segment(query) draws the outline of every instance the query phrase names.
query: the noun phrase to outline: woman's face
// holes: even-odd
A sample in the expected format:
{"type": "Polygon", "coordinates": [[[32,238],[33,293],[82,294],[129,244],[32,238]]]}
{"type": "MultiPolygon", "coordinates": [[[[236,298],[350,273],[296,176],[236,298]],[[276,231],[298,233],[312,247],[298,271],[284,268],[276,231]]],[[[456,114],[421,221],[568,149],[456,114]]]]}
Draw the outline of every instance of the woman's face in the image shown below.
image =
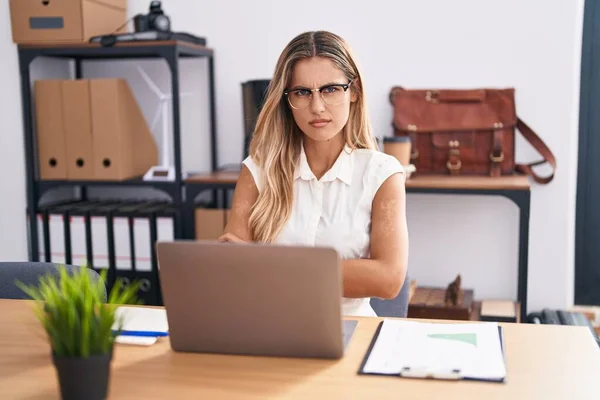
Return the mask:
{"type": "Polygon", "coordinates": [[[346,90],[340,86],[329,86],[333,85],[347,85],[349,81],[345,74],[328,59],[320,57],[311,57],[297,62],[292,72],[292,80],[289,86],[288,103],[296,123],[305,135],[316,141],[327,141],[337,135],[343,128],[347,122],[350,108],[350,103],[356,101],[357,97],[351,86],[346,90]],[[312,95],[308,90],[322,88],[321,92],[312,91],[312,95]]]}

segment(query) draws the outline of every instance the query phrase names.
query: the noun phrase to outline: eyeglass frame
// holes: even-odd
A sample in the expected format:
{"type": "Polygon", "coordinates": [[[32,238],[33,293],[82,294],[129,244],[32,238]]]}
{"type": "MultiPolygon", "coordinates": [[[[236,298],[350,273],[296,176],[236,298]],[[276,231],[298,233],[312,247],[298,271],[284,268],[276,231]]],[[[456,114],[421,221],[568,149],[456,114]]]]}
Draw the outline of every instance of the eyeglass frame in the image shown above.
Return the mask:
{"type": "Polygon", "coordinates": [[[343,99],[339,104],[329,104],[323,99],[321,91],[324,89],[335,86],[339,86],[343,88],[345,94],[347,92],[354,80],[350,80],[347,84],[334,83],[325,85],[318,88],[310,89],[306,88],[290,89],[284,90],[283,94],[284,94],[286,98],[289,105],[293,108],[297,110],[304,109],[308,107],[313,98],[313,93],[318,91],[321,96],[322,101],[327,105],[336,106],[343,103],[343,99]],[[310,92],[309,102],[306,107],[300,108],[293,106],[289,98],[289,93],[301,90],[306,90],[310,92]]]}

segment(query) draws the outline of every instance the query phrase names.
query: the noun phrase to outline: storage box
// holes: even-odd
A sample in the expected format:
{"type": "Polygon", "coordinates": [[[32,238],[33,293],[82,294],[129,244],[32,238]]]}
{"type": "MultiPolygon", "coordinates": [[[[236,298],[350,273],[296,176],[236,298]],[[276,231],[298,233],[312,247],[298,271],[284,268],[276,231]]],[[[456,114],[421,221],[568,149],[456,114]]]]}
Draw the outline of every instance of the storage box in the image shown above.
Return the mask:
{"type": "Polygon", "coordinates": [[[21,44],[47,42],[88,42],[92,36],[114,33],[126,23],[127,0],[10,0],[10,8],[13,42],[21,44]]]}
{"type": "Polygon", "coordinates": [[[488,299],[481,302],[480,319],[481,321],[494,322],[510,322],[515,323],[519,321],[519,303],[511,300],[488,299]]]}
{"type": "Polygon", "coordinates": [[[229,210],[220,209],[196,208],[195,213],[195,238],[198,240],[216,240],[223,234],[229,215],[229,210]]]}
{"type": "Polygon", "coordinates": [[[39,80],[35,82],[34,93],[35,98],[38,153],[41,180],[123,180],[142,176],[152,166],[158,164],[158,152],[156,144],[142,113],[126,81],[122,79],[94,79],[90,80],[39,80]]]}

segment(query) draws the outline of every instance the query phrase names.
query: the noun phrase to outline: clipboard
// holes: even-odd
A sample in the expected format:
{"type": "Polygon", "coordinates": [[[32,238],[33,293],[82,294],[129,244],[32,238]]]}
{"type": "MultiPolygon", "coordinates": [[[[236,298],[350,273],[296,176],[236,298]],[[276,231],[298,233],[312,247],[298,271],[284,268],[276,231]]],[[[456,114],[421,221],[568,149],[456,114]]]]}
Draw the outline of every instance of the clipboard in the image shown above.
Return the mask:
{"type": "MultiPolygon", "coordinates": [[[[442,372],[431,372],[426,370],[412,369],[409,367],[404,367],[399,373],[395,374],[369,372],[365,371],[365,367],[370,357],[379,336],[385,320],[379,323],[359,368],[358,375],[368,375],[407,378],[445,380],[450,380],[457,381],[461,380],[468,381],[475,381],[495,383],[506,383],[506,375],[500,379],[473,377],[462,374],[460,370],[456,369],[442,372]]],[[[498,333],[503,363],[506,367],[506,360],[504,335],[502,326],[498,325],[498,333]]]]}

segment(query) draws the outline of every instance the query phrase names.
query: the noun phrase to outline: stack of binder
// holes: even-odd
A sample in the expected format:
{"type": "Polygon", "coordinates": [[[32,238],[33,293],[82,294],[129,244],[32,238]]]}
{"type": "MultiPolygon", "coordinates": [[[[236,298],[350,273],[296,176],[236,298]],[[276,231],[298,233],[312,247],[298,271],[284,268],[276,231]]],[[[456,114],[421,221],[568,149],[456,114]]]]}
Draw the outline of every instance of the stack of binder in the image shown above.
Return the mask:
{"type": "Polygon", "coordinates": [[[157,258],[155,252],[155,242],[160,241],[173,241],[175,237],[175,226],[179,226],[179,211],[169,203],[158,201],[106,201],[91,200],[87,201],[72,201],[41,206],[38,216],[38,233],[39,259],[46,262],[87,266],[97,271],[107,270],[108,290],[112,288],[116,278],[124,278],[127,283],[136,280],[141,281],[142,287],[139,294],[143,303],[149,305],[162,305],[157,258]]]}

